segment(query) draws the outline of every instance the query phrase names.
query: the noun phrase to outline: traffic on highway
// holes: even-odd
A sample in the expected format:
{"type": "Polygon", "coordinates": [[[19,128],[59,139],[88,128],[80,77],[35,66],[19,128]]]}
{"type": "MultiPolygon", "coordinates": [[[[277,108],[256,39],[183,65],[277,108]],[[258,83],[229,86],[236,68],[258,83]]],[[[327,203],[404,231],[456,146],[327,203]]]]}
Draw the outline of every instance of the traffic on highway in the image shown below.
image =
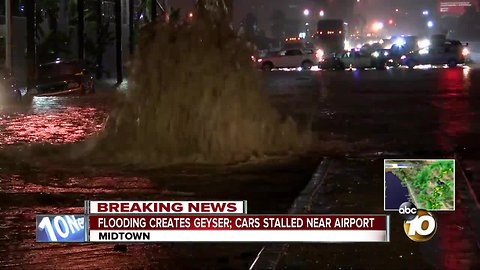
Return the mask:
{"type": "Polygon", "coordinates": [[[384,70],[388,68],[394,68],[403,67],[412,69],[416,67],[428,65],[453,68],[459,65],[468,64],[471,60],[468,42],[462,42],[458,40],[447,38],[447,35],[435,34],[428,37],[420,37],[412,35],[403,35],[384,37],[360,37],[353,35],[348,35],[347,24],[340,20],[320,20],[317,25],[317,30],[309,39],[292,37],[286,38],[279,50],[264,51],[252,57],[258,68],[264,71],[270,71],[278,69],[292,68],[296,70],[310,70],[317,67],[318,70],[338,70],[357,69],[362,70],[369,69],[384,70]],[[352,46],[357,40],[366,41],[352,46]]]}

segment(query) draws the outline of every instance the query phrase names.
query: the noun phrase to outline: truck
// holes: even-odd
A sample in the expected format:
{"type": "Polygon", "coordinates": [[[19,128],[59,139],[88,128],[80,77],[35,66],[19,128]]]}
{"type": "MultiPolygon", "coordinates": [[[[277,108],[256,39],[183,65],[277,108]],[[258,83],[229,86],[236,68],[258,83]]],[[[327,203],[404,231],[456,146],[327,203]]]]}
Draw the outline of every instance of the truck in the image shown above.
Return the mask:
{"type": "Polygon", "coordinates": [[[316,50],[317,56],[319,58],[327,54],[337,53],[343,51],[345,46],[346,29],[344,21],[339,19],[323,19],[318,21],[317,26],[317,30],[313,37],[313,42],[316,50]]]}

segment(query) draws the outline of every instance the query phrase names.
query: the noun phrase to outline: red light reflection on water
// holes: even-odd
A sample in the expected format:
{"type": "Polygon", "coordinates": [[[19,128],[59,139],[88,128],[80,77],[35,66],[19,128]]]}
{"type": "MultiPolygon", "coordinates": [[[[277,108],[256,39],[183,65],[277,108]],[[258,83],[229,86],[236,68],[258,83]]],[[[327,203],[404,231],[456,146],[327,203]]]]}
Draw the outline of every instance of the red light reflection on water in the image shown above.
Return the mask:
{"type": "Polygon", "coordinates": [[[462,136],[470,132],[471,128],[471,111],[468,98],[469,92],[470,81],[468,69],[456,68],[454,69],[444,69],[440,70],[440,75],[438,83],[438,89],[442,97],[441,101],[437,105],[439,108],[439,127],[437,141],[442,149],[449,152],[455,144],[455,141],[462,136]]]}
{"type": "Polygon", "coordinates": [[[442,213],[438,215],[437,219],[438,229],[435,237],[439,237],[439,247],[441,251],[441,255],[439,259],[440,267],[442,269],[450,270],[459,269],[471,269],[478,261],[476,252],[477,248],[475,244],[475,236],[468,224],[470,223],[466,208],[458,205],[455,212],[442,213]]]}
{"type": "Polygon", "coordinates": [[[54,144],[65,143],[70,143],[85,139],[87,137],[103,129],[103,125],[106,115],[105,113],[93,107],[67,107],[62,110],[50,111],[30,114],[26,113],[0,116],[0,129],[1,133],[0,140],[0,145],[8,145],[24,143],[50,143],[54,144]]]}
{"type": "Polygon", "coordinates": [[[18,175],[0,175],[0,190],[4,193],[44,193],[48,194],[61,193],[76,193],[91,194],[127,192],[132,191],[146,193],[158,193],[158,190],[154,190],[149,179],[140,177],[118,177],[112,176],[106,177],[102,176],[96,177],[88,177],[74,176],[63,178],[59,178],[48,176],[42,177],[38,177],[33,181],[28,181],[24,178],[18,175]]]}

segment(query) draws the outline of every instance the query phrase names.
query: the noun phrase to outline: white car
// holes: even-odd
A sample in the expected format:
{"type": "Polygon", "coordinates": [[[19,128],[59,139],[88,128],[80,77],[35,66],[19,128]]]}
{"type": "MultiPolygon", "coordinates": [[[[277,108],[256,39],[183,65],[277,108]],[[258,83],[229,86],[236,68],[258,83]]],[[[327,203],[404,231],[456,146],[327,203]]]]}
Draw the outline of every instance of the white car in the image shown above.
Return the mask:
{"type": "Polygon", "coordinates": [[[304,70],[310,70],[314,64],[318,63],[317,57],[313,50],[309,49],[287,49],[279,52],[262,58],[257,59],[257,67],[265,71],[269,71],[275,68],[295,68],[300,67],[304,70]]]}
{"type": "Polygon", "coordinates": [[[385,69],[386,64],[388,60],[387,58],[388,54],[382,51],[377,51],[373,53],[364,53],[357,51],[348,51],[338,56],[338,61],[339,59],[340,63],[342,69],[349,68],[363,69],[368,68],[385,69]]]}

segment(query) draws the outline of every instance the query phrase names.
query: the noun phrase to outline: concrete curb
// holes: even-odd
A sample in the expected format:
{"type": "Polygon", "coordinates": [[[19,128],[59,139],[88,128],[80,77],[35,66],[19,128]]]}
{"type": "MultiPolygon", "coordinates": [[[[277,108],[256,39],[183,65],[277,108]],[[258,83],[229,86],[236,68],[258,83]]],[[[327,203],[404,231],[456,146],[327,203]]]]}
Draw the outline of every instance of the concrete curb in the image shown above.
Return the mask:
{"type": "Polygon", "coordinates": [[[456,164],[457,163],[458,163],[462,176],[465,180],[466,184],[466,186],[473,202],[472,202],[479,211],[480,209],[480,203],[473,189],[467,176],[464,171],[464,169],[462,168],[460,160],[459,160],[457,155],[455,155],[456,164]]]}
{"type": "MultiPolygon", "coordinates": [[[[291,207],[288,213],[291,214],[309,213],[313,202],[312,200],[315,194],[320,190],[326,176],[330,162],[330,160],[325,157],[317,168],[310,181],[297,197],[291,207]]],[[[257,256],[249,268],[250,270],[261,269],[276,269],[279,262],[282,256],[287,250],[289,246],[288,242],[283,244],[269,244],[262,247],[257,256]]]]}
{"type": "Polygon", "coordinates": [[[463,198],[465,202],[470,222],[470,226],[472,226],[472,230],[475,236],[475,241],[476,239],[478,249],[480,249],[480,204],[478,199],[463,168],[458,155],[455,155],[455,159],[459,169],[461,173],[462,178],[465,180],[466,188],[458,189],[460,190],[461,198],[463,198]]]}

